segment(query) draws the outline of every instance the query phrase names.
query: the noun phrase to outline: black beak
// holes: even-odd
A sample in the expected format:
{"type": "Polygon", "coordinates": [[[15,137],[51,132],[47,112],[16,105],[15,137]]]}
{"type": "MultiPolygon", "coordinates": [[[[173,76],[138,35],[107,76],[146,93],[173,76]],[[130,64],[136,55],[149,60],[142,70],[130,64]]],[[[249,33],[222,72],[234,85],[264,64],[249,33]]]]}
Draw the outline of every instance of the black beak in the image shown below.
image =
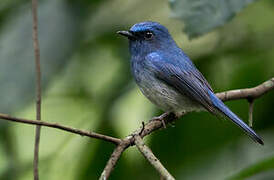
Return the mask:
{"type": "Polygon", "coordinates": [[[126,37],[130,39],[135,39],[135,37],[133,33],[129,31],[119,31],[116,33],[126,37]]]}

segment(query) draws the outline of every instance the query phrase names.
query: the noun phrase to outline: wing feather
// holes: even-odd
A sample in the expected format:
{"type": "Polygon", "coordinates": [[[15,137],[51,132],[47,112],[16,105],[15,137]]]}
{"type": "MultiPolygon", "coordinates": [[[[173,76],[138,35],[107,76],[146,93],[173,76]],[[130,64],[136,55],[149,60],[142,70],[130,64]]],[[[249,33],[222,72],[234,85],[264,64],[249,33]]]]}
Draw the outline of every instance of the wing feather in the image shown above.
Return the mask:
{"type": "Polygon", "coordinates": [[[160,59],[159,60],[160,56],[157,55],[149,56],[147,60],[151,63],[152,72],[154,72],[156,77],[175,89],[182,94],[187,96],[193,100],[199,103],[210,112],[214,113],[215,111],[212,104],[208,91],[212,91],[212,89],[208,83],[199,71],[193,66],[191,67],[187,64],[182,64],[186,66],[184,68],[181,63],[180,65],[170,61],[166,60],[164,61],[160,59]]]}

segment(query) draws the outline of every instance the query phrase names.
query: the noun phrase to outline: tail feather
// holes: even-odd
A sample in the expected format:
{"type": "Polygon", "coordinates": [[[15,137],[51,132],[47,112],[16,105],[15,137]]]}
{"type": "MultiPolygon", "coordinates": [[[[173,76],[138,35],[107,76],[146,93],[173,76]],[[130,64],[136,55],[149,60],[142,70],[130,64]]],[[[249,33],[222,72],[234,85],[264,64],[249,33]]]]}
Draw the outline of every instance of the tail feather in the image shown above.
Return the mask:
{"type": "Polygon", "coordinates": [[[220,112],[228,118],[235,124],[243,130],[249,136],[256,142],[257,142],[262,145],[264,145],[264,143],[261,137],[255,133],[256,132],[252,129],[245,123],[235,114],[217,97],[215,95],[213,92],[209,91],[209,93],[211,100],[213,104],[218,110],[220,112]]]}

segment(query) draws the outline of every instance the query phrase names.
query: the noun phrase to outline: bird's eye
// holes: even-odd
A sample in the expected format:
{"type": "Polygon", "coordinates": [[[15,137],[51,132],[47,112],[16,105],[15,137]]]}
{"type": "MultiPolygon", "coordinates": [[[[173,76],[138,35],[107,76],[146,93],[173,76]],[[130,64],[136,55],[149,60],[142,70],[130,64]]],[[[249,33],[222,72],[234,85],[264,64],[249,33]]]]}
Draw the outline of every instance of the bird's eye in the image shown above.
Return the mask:
{"type": "Polygon", "coordinates": [[[148,31],[149,32],[145,32],[144,37],[146,40],[149,40],[153,38],[154,34],[153,33],[148,31]]]}

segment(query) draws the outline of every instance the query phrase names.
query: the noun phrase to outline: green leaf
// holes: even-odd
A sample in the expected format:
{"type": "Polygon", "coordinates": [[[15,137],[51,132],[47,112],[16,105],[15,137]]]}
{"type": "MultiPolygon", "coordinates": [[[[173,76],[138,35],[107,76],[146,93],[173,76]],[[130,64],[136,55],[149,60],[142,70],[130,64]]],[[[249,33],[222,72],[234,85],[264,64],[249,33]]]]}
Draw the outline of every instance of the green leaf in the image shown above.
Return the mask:
{"type": "Polygon", "coordinates": [[[197,37],[212,30],[217,27],[223,25],[231,19],[247,5],[256,0],[169,0],[172,11],[173,11],[172,16],[173,17],[181,19],[185,24],[184,30],[188,35],[191,38],[197,37]]]}

